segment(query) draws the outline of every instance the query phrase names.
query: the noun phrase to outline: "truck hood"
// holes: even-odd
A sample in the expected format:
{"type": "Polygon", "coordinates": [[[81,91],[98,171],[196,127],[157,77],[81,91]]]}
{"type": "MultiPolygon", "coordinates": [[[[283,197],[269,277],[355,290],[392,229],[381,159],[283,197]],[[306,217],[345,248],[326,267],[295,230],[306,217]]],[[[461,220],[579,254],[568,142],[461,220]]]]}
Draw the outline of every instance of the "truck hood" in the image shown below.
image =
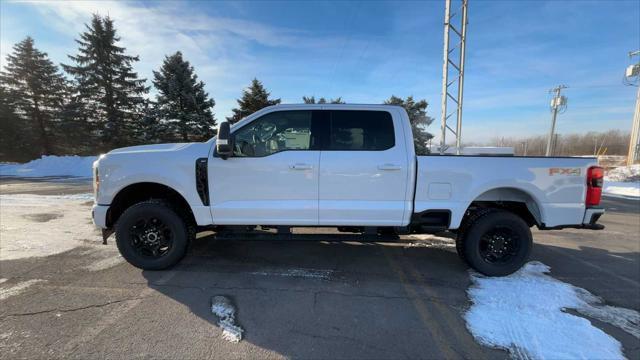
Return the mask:
{"type": "Polygon", "coordinates": [[[174,151],[179,150],[191,144],[192,143],[170,143],[166,144],[161,144],[143,145],[127,147],[115,149],[106,154],[117,154],[138,153],[161,152],[174,151]]]}

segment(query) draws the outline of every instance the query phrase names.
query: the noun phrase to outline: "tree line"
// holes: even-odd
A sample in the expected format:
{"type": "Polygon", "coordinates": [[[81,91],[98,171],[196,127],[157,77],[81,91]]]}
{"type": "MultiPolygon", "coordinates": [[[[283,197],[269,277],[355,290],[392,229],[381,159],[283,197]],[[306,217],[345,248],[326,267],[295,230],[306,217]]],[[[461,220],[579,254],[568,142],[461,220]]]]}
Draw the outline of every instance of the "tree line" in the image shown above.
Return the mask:
{"type": "MultiPolygon", "coordinates": [[[[204,89],[205,85],[197,76],[193,67],[180,51],[167,55],[159,69],[153,72],[152,82],[156,95],[152,100],[149,96],[150,87],[146,85],[147,79],[141,77],[132,69],[140,57],[128,54],[126,49],[119,45],[120,39],[111,18],[94,15],[75,41],[79,45],[76,54],[68,55],[68,61],[59,67],[50,60],[47,54],[36,48],[34,39],[28,37],[13,46],[13,50],[6,58],[6,65],[0,73],[0,161],[27,161],[45,155],[92,155],[119,147],[150,143],[205,141],[215,135],[217,121],[214,113],[215,101],[204,89]]],[[[434,119],[425,115],[428,104],[425,100],[392,96],[383,103],[402,106],[408,111],[416,140],[416,151],[423,154],[428,152],[427,143],[433,136],[424,130],[434,119]]],[[[279,104],[281,100],[273,98],[260,81],[254,78],[249,87],[244,90],[237,106],[227,120],[233,123],[267,106],[279,104]]],[[[344,103],[341,97],[330,99],[302,96],[303,103],[344,103]]]]}
{"type": "MultiPolygon", "coordinates": [[[[617,155],[626,156],[628,148],[630,133],[618,130],[611,130],[604,132],[590,132],[582,134],[559,134],[555,142],[555,156],[609,155],[617,155]]],[[[516,155],[542,156],[545,155],[548,137],[544,135],[531,136],[519,138],[513,137],[498,137],[493,139],[484,145],[497,146],[506,146],[513,147],[516,155]]]]}

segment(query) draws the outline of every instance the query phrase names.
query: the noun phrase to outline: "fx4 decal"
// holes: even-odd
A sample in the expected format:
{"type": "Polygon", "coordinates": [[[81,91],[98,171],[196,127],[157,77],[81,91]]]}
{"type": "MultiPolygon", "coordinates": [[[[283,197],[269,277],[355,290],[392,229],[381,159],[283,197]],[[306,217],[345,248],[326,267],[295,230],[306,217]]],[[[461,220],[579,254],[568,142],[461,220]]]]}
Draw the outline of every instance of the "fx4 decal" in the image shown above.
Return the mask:
{"type": "Polygon", "coordinates": [[[558,175],[579,176],[580,176],[581,172],[581,168],[549,168],[549,175],[551,176],[558,175]]]}

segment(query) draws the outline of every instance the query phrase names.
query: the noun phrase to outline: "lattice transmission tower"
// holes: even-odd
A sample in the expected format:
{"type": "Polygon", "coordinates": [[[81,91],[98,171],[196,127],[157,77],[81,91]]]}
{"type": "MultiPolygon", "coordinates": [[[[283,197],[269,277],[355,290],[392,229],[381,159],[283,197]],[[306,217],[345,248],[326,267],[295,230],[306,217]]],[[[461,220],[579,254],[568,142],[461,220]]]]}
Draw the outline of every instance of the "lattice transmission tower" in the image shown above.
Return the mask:
{"type": "Polygon", "coordinates": [[[456,7],[457,12],[451,12],[452,0],[445,0],[444,42],[441,117],[441,128],[440,153],[443,154],[447,148],[446,141],[447,132],[450,131],[455,137],[456,154],[460,154],[461,150],[462,118],[465,53],[466,37],[468,20],[467,15],[468,0],[453,1],[460,7],[456,7]],[[455,114],[456,124],[455,130],[450,127],[446,122],[455,114]],[[454,27],[452,20],[458,22],[454,27]],[[450,112],[450,108],[455,109],[450,112]]]}

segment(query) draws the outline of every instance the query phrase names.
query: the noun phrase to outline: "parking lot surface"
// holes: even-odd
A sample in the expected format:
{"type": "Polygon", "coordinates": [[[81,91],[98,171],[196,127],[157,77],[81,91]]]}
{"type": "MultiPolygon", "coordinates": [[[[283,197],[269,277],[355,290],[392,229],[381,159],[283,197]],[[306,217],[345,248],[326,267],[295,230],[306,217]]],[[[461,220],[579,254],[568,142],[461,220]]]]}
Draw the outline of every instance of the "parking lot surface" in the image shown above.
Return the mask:
{"type": "MultiPolygon", "coordinates": [[[[94,358],[323,358],[508,358],[507,351],[481,346],[467,329],[463,315],[471,304],[466,293],[471,283],[468,269],[457,257],[451,238],[430,236],[411,236],[368,241],[326,230],[323,234],[293,241],[273,239],[248,240],[241,235],[221,238],[212,233],[201,233],[186,257],[178,266],[166,271],[143,271],[130,266],[119,257],[112,237],[106,246],[100,245],[99,233],[91,233],[82,245],[54,255],[0,260],[0,286],[29,284],[0,299],[0,358],[49,358],[55,357],[94,358]],[[235,343],[224,340],[210,307],[211,297],[225,295],[237,310],[236,321],[244,330],[242,342],[235,343]]],[[[602,298],[611,305],[640,310],[640,201],[608,198],[603,203],[608,211],[601,221],[607,228],[602,231],[569,230],[557,231],[534,231],[535,246],[532,258],[550,266],[554,278],[585,289],[602,298]]],[[[0,183],[0,194],[65,195],[91,192],[89,183],[75,181],[2,179],[0,183]]],[[[626,358],[640,358],[640,340],[611,325],[591,320],[598,327],[622,343],[626,358]]],[[[48,217],[24,218],[36,227],[46,227],[48,217]]],[[[90,221],[90,203],[80,203],[87,211],[86,222],[90,221]]],[[[12,225],[2,222],[2,231],[6,233],[12,225]]]]}

